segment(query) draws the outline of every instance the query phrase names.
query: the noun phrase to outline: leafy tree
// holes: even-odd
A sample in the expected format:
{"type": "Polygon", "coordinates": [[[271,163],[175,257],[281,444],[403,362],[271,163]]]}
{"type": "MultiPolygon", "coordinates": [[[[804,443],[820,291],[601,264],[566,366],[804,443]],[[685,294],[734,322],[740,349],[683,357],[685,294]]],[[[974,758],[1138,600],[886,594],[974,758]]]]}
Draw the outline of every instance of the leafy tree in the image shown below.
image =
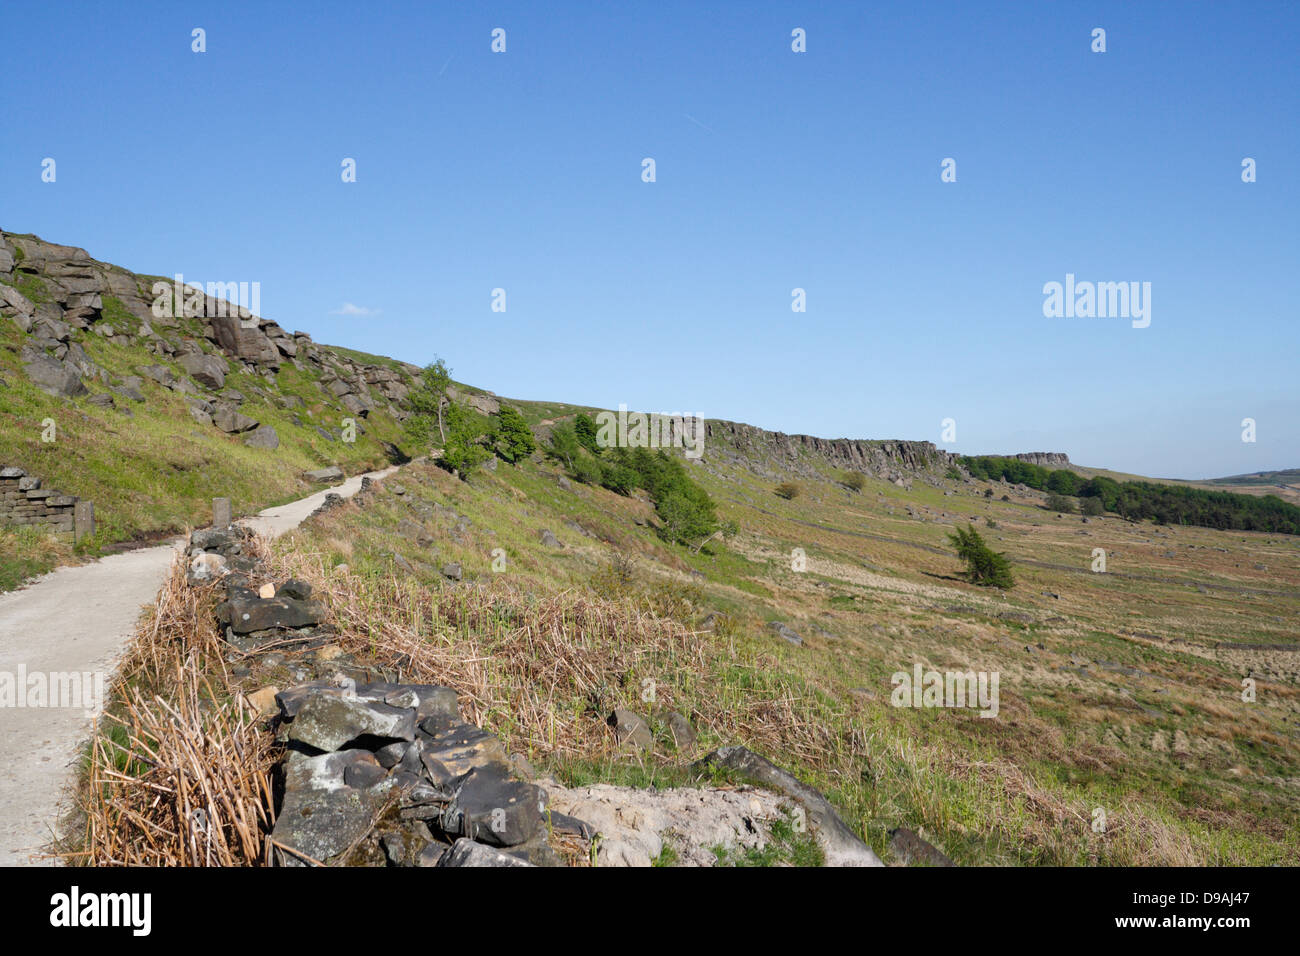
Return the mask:
{"type": "Polygon", "coordinates": [[[537,445],[531,430],[522,415],[511,406],[501,404],[497,416],[495,443],[497,454],[505,461],[512,464],[532,454],[537,445]]]}
{"type": "Polygon", "coordinates": [[[665,535],[671,540],[686,543],[706,537],[718,529],[714,504],[699,486],[684,487],[672,488],[656,501],[656,512],[663,523],[665,535]]]}
{"type": "Polygon", "coordinates": [[[448,470],[458,472],[463,477],[489,457],[489,451],[478,441],[484,434],[481,426],[466,408],[450,402],[445,409],[446,438],[439,464],[448,470]]]}
{"type": "Polygon", "coordinates": [[[1080,500],[1080,509],[1083,514],[1089,516],[1097,516],[1103,514],[1104,508],[1100,498],[1094,497],[1085,497],[1080,500]]]}
{"type": "Polygon", "coordinates": [[[847,472],[844,478],[844,484],[854,491],[860,493],[866,485],[866,479],[864,475],[858,472],[847,472]]]}
{"type": "Polygon", "coordinates": [[[973,527],[968,525],[965,529],[958,528],[948,538],[955,548],[958,556],[965,564],[967,578],[973,583],[983,586],[991,586],[1005,589],[1014,586],[1010,563],[1004,553],[992,551],[973,527]]]}
{"type": "Polygon", "coordinates": [[[1075,506],[1073,501],[1069,498],[1061,494],[1053,493],[1049,493],[1046,498],[1045,506],[1048,510],[1063,513],[1071,514],[1075,513],[1075,506]]]}
{"type": "Polygon", "coordinates": [[[449,403],[447,392],[451,384],[451,372],[442,358],[436,358],[424,370],[408,399],[412,414],[408,420],[408,431],[422,444],[430,444],[432,437],[432,424],[436,422],[441,441],[445,444],[447,437],[444,421],[444,409],[449,403]]]}
{"type": "Polygon", "coordinates": [[[794,482],[783,482],[775,488],[775,494],[784,499],[791,500],[798,496],[801,491],[800,486],[794,482]]]}

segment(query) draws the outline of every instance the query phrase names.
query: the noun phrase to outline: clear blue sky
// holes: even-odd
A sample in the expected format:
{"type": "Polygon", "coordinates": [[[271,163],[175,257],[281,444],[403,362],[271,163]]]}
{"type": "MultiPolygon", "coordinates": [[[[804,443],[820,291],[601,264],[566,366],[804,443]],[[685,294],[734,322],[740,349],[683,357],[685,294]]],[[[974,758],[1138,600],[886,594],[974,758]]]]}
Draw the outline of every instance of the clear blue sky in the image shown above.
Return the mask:
{"type": "Polygon", "coordinates": [[[1168,477],[1202,477],[1300,465],[1300,216],[1300,3],[554,3],[48,4],[26,8],[5,44],[5,118],[0,156],[0,227],[75,245],[136,271],[261,283],[263,315],[322,340],[424,363],[441,354],[459,379],[511,396],[704,415],[831,437],[930,439],[965,454],[1061,449],[1081,463],[1168,477]],[[1096,281],[1150,281],[1153,321],[1143,330],[1124,319],[1044,319],[1042,285],[1069,274],[1096,281]],[[807,289],[808,313],[791,313],[792,288],[807,289]],[[40,182],[42,158],[57,160],[57,183],[40,182]],[[939,182],[944,157],[957,160],[957,183],[939,182]],[[657,160],[657,183],[641,182],[642,157],[657,160]],[[207,53],[191,53],[192,28],[207,30],[207,53]],[[1090,51],[1092,28],[1106,28],[1107,53],[1090,51]],[[342,158],[357,159],[357,183],[341,182],[342,158]],[[1255,158],[1259,181],[1242,184],[1240,162],[1255,158]],[[807,30],[807,53],[790,51],[792,28],[807,30]],[[494,287],[506,289],[508,312],[489,311],[494,287]],[[957,442],[940,442],[940,421],[957,420],[957,442]],[[1240,421],[1257,420],[1258,442],[1242,443],[1240,421]],[[507,53],[490,52],[494,27],[506,29],[507,53]]]}

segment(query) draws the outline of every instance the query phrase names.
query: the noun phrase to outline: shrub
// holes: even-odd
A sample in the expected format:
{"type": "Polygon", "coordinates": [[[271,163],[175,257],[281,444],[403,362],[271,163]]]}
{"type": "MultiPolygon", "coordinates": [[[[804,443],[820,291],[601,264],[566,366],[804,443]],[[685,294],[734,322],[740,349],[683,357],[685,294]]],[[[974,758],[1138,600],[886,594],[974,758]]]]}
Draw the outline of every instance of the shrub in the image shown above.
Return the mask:
{"type": "Polygon", "coordinates": [[[983,494],[985,498],[991,498],[995,495],[993,489],[990,487],[985,489],[983,494]]]}
{"type": "Polygon", "coordinates": [[[858,472],[850,472],[845,475],[843,483],[852,490],[860,493],[866,485],[866,479],[864,475],[858,472]]]}
{"type": "Polygon", "coordinates": [[[597,443],[597,427],[595,421],[589,416],[584,413],[580,413],[575,416],[573,427],[575,435],[579,443],[594,455],[599,456],[601,450],[597,443]]]}
{"type": "Polygon", "coordinates": [[[780,497],[787,500],[791,500],[797,497],[801,492],[800,486],[794,482],[783,482],[776,487],[775,493],[780,497]]]}
{"type": "Polygon", "coordinates": [[[958,556],[966,565],[966,575],[968,580],[980,586],[991,586],[1005,589],[1013,586],[1014,582],[1009,561],[1003,553],[992,551],[973,527],[967,525],[966,529],[957,528],[954,534],[949,535],[949,540],[954,546],[958,556]]]}
{"type": "Polygon", "coordinates": [[[1055,493],[1049,493],[1046,498],[1045,506],[1047,510],[1070,514],[1075,513],[1075,506],[1073,500],[1063,495],[1055,493]]]}
{"type": "Polygon", "coordinates": [[[1091,516],[1098,516],[1104,513],[1104,506],[1101,499],[1097,497],[1089,497],[1081,499],[1081,511],[1084,515],[1091,516]]]}

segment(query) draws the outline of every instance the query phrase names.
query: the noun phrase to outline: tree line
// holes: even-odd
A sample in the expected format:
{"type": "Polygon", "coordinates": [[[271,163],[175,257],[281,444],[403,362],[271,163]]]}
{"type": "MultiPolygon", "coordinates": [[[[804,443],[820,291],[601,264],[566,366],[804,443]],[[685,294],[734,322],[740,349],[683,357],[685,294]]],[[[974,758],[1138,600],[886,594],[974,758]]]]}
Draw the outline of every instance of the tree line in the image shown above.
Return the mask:
{"type": "Polygon", "coordinates": [[[1257,496],[1141,481],[1120,482],[1102,475],[1087,479],[1068,469],[1049,469],[1013,458],[994,456],[961,457],[960,463],[972,477],[989,480],[1001,479],[1058,495],[1078,497],[1088,504],[1092,498],[1101,504],[1084,509],[1085,513],[1103,510],[1133,521],[1150,519],[1159,524],[1199,526],[1223,530],[1237,530],[1292,534],[1300,534],[1300,508],[1273,495],[1257,496]]]}

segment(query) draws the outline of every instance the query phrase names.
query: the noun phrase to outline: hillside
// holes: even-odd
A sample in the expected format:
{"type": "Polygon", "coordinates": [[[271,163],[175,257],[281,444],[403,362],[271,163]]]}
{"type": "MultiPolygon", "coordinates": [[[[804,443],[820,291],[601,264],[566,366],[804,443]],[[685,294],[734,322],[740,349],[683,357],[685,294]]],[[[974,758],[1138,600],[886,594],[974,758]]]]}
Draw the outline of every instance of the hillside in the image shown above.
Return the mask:
{"type": "MultiPolygon", "coordinates": [[[[662,512],[645,488],[618,495],[545,454],[546,440],[590,409],[558,402],[514,401],[458,383],[449,395],[476,429],[496,420],[503,404],[517,409],[543,447],[513,464],[494,457],[462,476],[422,460],[406,429],[418,367],[320,343],[260,317],[236,315],[204,292],[156,315],[154,278],[95,261],[82,250],[0,232],[0,464],[16,464],[51,487],[95,501],[98,532],[73,550],[21,529],[0,531],[5,586],[50,566],[210,521],[210,498],[232,496],[239,514],[298,497],[315,486],[309,471],[337,466],[347,473],[401,461],[403,470],[322,512],[266,549],[267,576],[329,603],[330,656],[321,656],[321,641],[255,655],[239,642],[222,647],[210,678],[223,706],[312,679],[395,682],[412,675],[456,689],[465,717],[563,785],[695,786],[695,761],[713,748],[739,744],[773,757],[824,792],[850,827],[886,862],[906,863],[897,828],[923,833],[958,864],[1295,863],[1300,860],[1300,655],[1300,537],[1179,527],[1047,511],[1045,493],[1007,482],[975,480],[929,441],[822,439],[710,419],[700,460],[684,460],[684,472],[715,504],[719,533],[685,545],[666,532],[662,512]],[[970,708],[899,706],[894,676],[914,669],[999,675],[996,721],[970,708]],[[971,524],[1012,562],[1015,587],[983,589],[964,579],[947,536],[971,524]],[[651,742],[630,755],[607,721],[618,712],[639,715],[651,742]]],[[[1032,452],[1020,461],[1096,475],[1057,452],[1032,452]]],[[[258,727],[260,755],[272,752],[271,725],[258,727]]],[[[188,614],[216,600],[198,590],[188,614]]]]}
{"type": "MultiPolygon", "coordinates": [[[[89,555],[122,543],[152,539],[210,519],[210,499],[230,496],[239,515],[300,496],[310,488],[303,472],[337,465],[349,474],[400,459],[401,417],[414,366],[316,343],[304,332],[289,333],[270,320],[234,313],[228,303],[186,286],[177,308],[170,292],[155,311],[154,282],[171,282],[97,261],[81,249],[47,243],[35,237],[0,232],[0,464],[20,467],[49,486],[94,502],[98,533],[77,548],[89,555]]],[[[0,555],[21,566],[7,581],[73,555],[9,534],[0,555]]]]}

